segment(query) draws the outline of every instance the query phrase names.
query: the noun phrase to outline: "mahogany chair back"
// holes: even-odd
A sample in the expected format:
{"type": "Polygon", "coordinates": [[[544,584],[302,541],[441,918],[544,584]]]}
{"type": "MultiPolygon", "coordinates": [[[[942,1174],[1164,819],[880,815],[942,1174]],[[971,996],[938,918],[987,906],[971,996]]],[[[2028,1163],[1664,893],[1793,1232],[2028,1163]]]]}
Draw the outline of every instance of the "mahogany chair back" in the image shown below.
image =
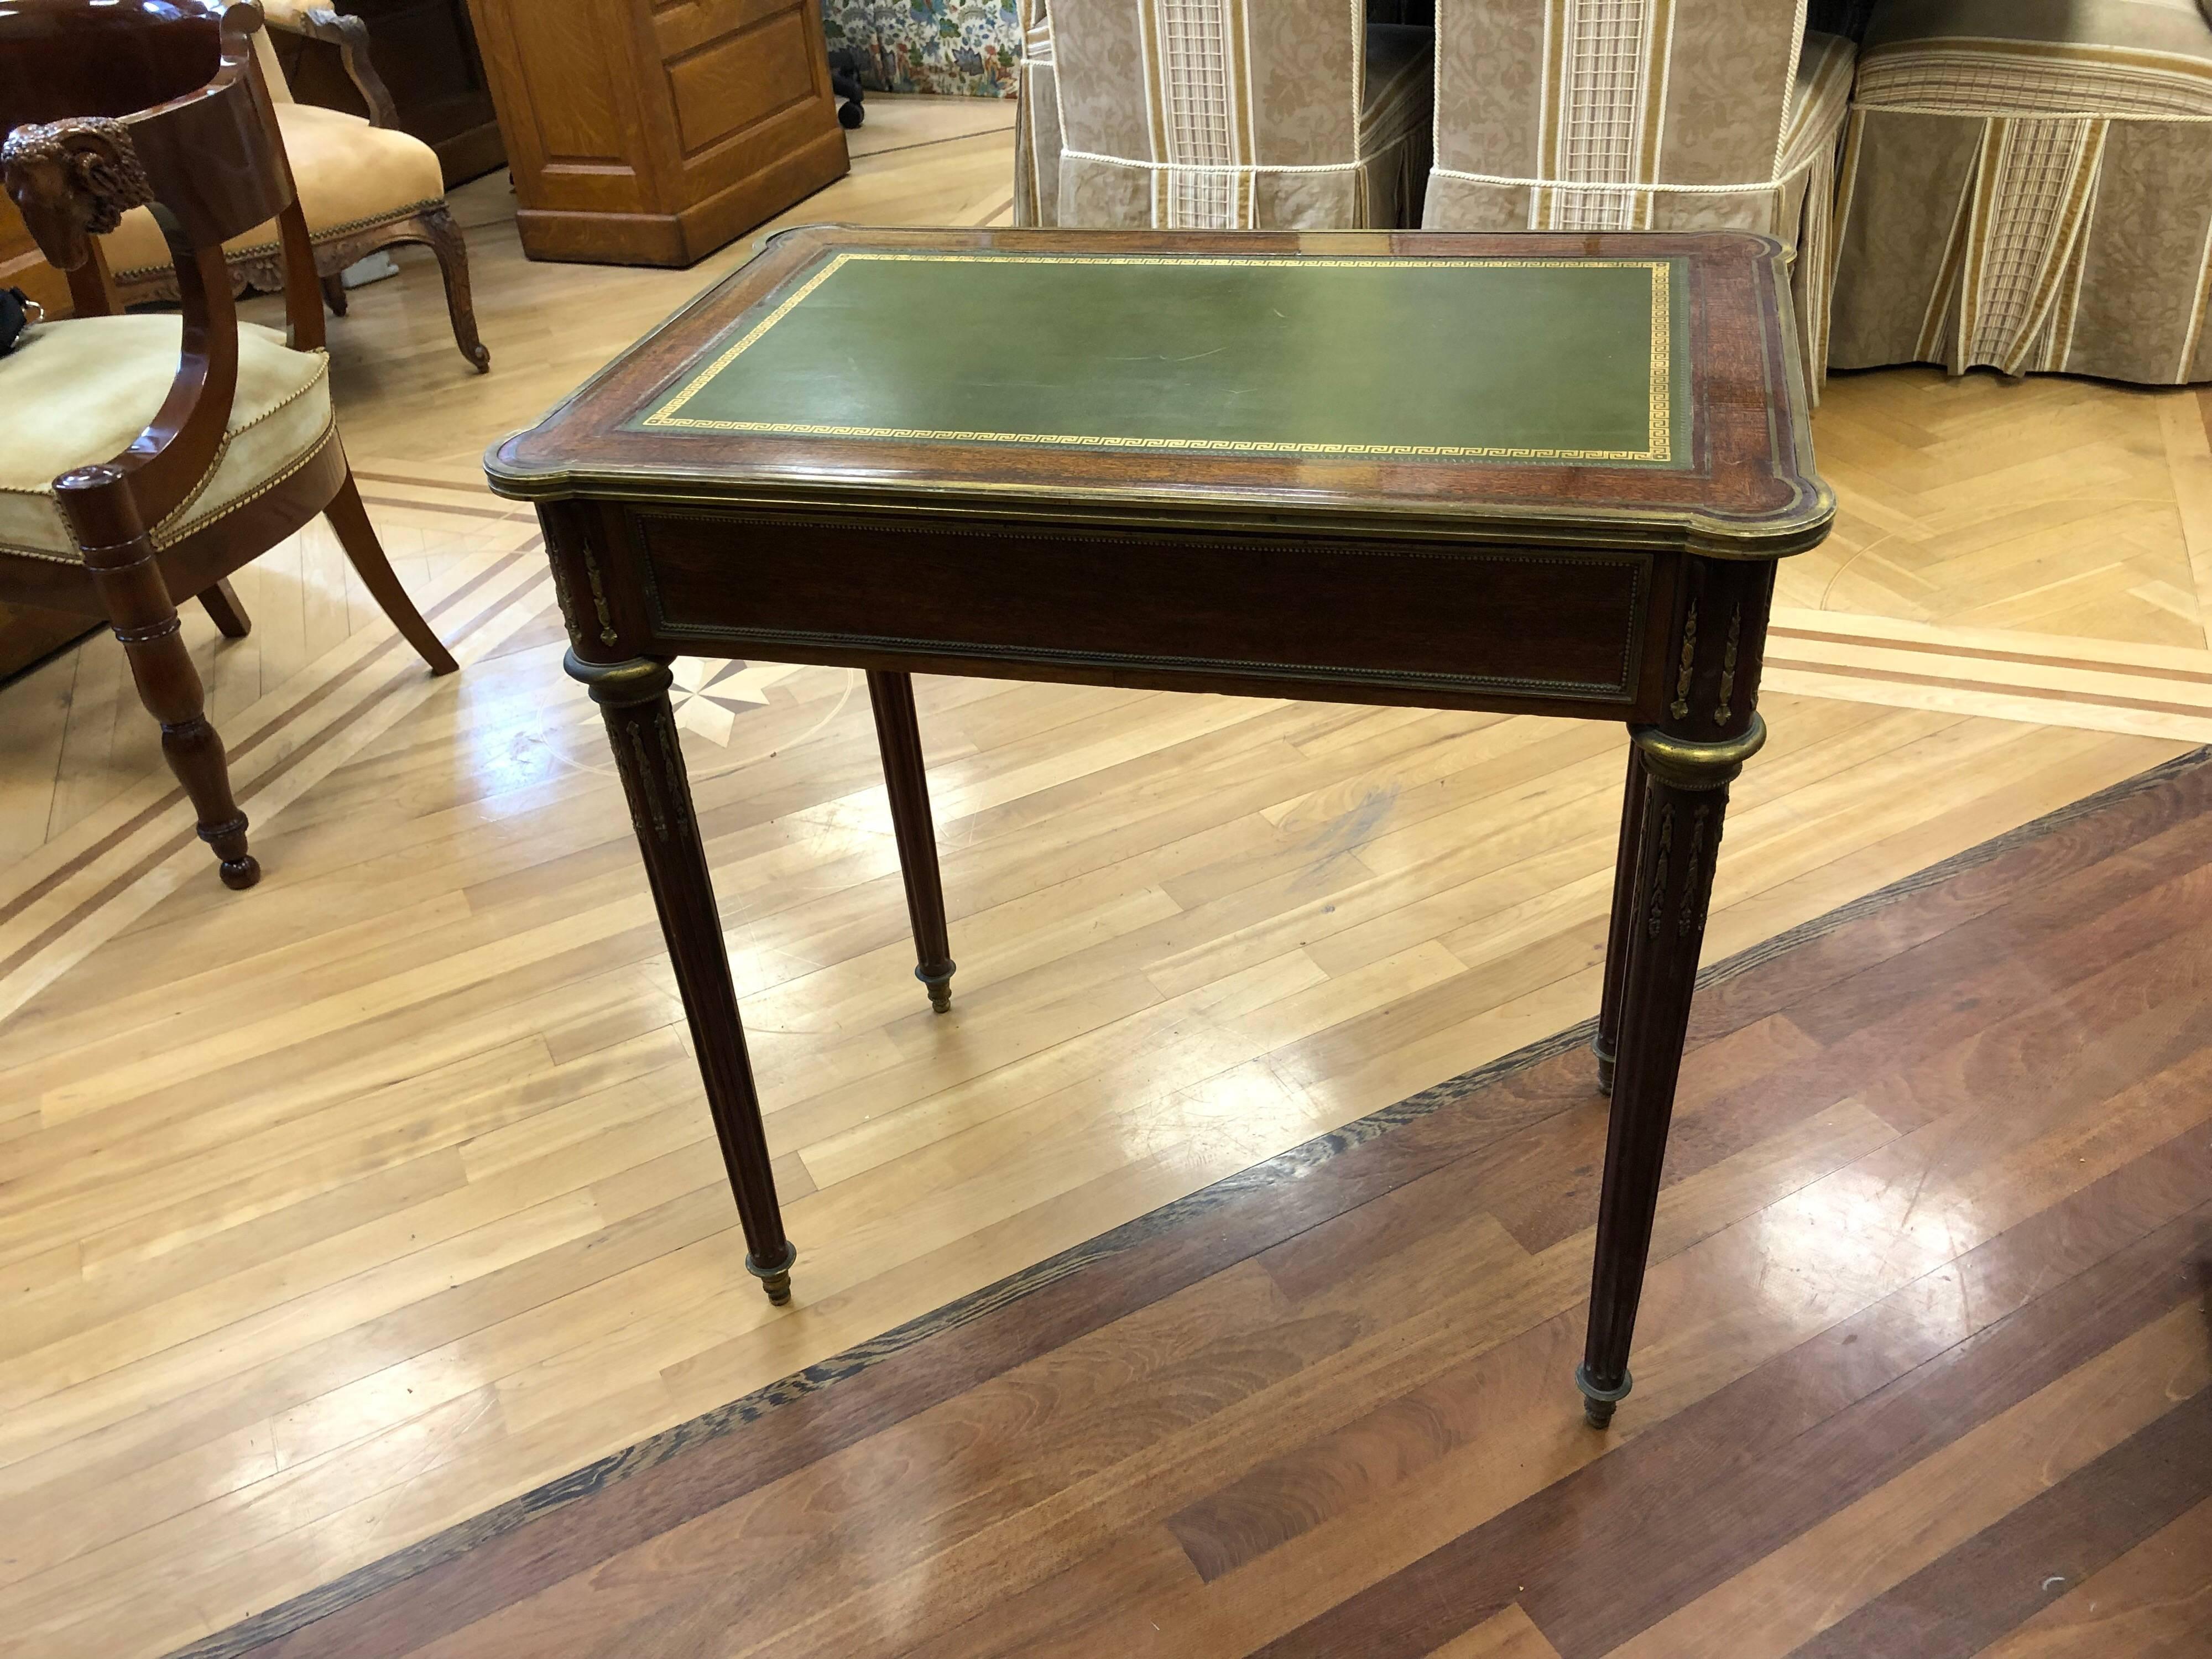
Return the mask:
{"type": "Polygon", "coordinates": [[[308,236],[251,37],[264,19],[251,0],[0,0],[0,118],[6,185],[46,259],[68,274],[79,316],[106,315],[114,308],[97,240],[130,207],[149,204],[169,243],[179,278],[183,346],[177,375],[159,414],[122,457],[69,475],[57,484],[64,511],[88,549],[127,543],[183,504],[216,460],[236,386],[239,326],[222,246],[229,239],[276,217],[283,245],[290,344],[303,350],[324,344],[323,312],[308,236]]]}
{"type": "MultiPolygon", "coordinates": [[[[180,634],[176,599],[198,595],[226,635],[240,637],[250,625],[223,579],[323,514],[363,583],[435,674],[457,665],[392,572],[363,507],[333,424],[319,362],[292,403],[325,417],[281,471],[192,526],[178,520],[219,471],[240,380],[240,336],[224,243],[275,218],[279,228],[290,346],[305,353],[323,346],[322,295],[305,221],[253,39],[264,17],[251,0],[0,0],[0,175],[45,257],[67,274],[82,320],[59,323],[72,350],[93,353],[134,331],[106,319],[116,308],[98,240],[133,208],[149,207],[171,250],[181,316],[178,365],[154,419],[117,456],[89,458],[50,483],[76,560],[33,549],[0,549],[0,595],[106,615],[148,709],[161,724],[163,753],[191,800],[226,885],[244,889],[259,878],[219,738],[205,717],[203,685],[180,634]]],[[[70,395],[72,388],[17,365],[18,396],[70,395]]],[[[165,364],[143,363],[150,381],[165,364]]]]}

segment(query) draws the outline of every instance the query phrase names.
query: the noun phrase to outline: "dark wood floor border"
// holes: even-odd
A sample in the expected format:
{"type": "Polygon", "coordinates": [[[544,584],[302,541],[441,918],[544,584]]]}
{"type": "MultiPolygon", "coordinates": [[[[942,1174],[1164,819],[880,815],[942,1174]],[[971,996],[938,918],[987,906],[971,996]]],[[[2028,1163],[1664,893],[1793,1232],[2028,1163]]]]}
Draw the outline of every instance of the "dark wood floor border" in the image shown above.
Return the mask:
{"type": "MultiPolygon", "coordinates": [[[[172,1652],[167,1659],[290,1659],[310,1650],[287,1639],[314,1627],[317,1659],[373,1659],[421,1643],[788,1472],[787,1468],[858,1440],[1162,1297],[1425,1171],[1413,1167],[1390,1170],[1381,1181],[1314,1181],[1339,1158],[1496,1083],[1583,1046],[1595,1020],[1582,1023],[1306,1142],[713,1410],[560,1477],[339,1578],[172,1652]],[[796,1411],[810,1421],[772,1446],[704,1478],[677,1479],[680,1460],[775,1412],[796,1411]],[[883,1361],[964,1330],[963,1352],[948,1356],[918,1383],[875,1387],[883,1361]],[[552,1524],[584,1498],[609,1495],[655,1471],[664,1474],[609,1525],[603,1504],[589,1540],[552,1524]],[[374,1616],[343,1618],[374,1597],[428,1575],[441,1582],[416,1586],[405,1632],[374,1616]],[[1109,1294],[1065,1295],[1088,1267],[1140,1251],[1150,1258],[1109,1294]],[[496,1575],[460,1571],[465,1558],[497,1543],[511,1570],[496,1575]],[[1182,1237],[1184,1223],[1234,1209],[1240,1225],[1208,1227],[1203,1240],[1182,1237]],[[1024,1304],[1021,1332],[1001,1332],[994,1317],[1024,1304]]],[[[1740,952],[1699,974],[1700,991],[1736,980],[1779,957],[2093,815],[2212,765],[2210,744],[2063,807],[1740,952]]]]}
{"type": "MultiPolygon", "coordinates": [[[[1256,1650],[1252,1659],[1422,1659],[1510,1605],[1518,1604],[1565,1659],[1604,1655],[2004,1411],[2203,1293],[2197,1267],[2212,1206],[2206,1199],[2109,1254],[2111,1231],[2177,1185],[2201,1194],[2211,1163],[2195,1130],[1968,1254],[2046,1281],[2030,1298],[1959,1341],[1939,1339],[1930,1353],[1914,1286],[1907,1286],[1772,1359],[1256,1650]],[[1838,1405],[1839,1385],[1869,1389],[1838,1405]]],[[[1909,1640],[1836,1652],[1905,1656],[1932,1652],[1909,1640]]]]}
{"type": "Polygon", "coordinates": [[[1796,1649],[1791,1659],[1856,1659],[1873,1654],[1911,1654],[1917,1659],[1969,1659],[2212,1494],[2212,1390],[2200,1389],[2155,1420],[1796,1649]]]}

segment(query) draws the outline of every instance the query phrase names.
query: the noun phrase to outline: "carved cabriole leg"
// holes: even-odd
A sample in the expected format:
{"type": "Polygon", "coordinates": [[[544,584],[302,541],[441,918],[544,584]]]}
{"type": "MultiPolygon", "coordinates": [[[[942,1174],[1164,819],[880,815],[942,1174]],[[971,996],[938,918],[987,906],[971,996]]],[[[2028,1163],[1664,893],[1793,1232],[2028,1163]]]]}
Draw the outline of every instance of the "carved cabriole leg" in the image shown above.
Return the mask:
{"type": "Polygon", "coordinates": [[[744,1041],[713,889],[669,697],[672,678],[665,663],[644,658],[609,664],[586,662],[572,648],[565,659],[568,673],[587,685],[604,717],[692,1034],[711,1113],[738,1206],[748,1250],[746,1265],[776,1305],[791,1300],[790,1271],[798,1254],[783,1229],[757,1095],[744,1041]]]}
{"type": "Polygon", "coordinates": [[[911,676],[903,673],[870,672],[867,678],[917,957],[916,977],[927,987],[933,1008],[940,1013],[949,1010],[951,981],[957,966],[950,956],[947,925],[911,676]]]}
{"type": "Polygon", "coordinates": [[[143,702],[161,726],[163,757],[195,807],[198,835],[218,856],[222,883],[234,890],[249,889],[260,879],[260,867],[247,850],[247,818],[234,802],[222,742],[205,718],[203,685],[180,636],[180,620],[157,562],[153,543],[115,471],[102,465],[65,475],[57,489],[118,638],[122,643],[143,702]]]}
{"type": "Polygon", "coordinates": [[[319,285],[325,301],[333,315],[342,318],[348,313],[349,298],[341,274],[334,273],[319,277],[319,285]]]}
{"type": "Polygon", "coordinates": [[[1646,780],[1639,748],[1632,742],[1629,749],[1599,1024],[1592,1041],[1599,1089],[1608,1095],[1613,1091],[1635,901],[1636,874],[1646,780]]]}
{"type": "Polygon", "coordinates": [[[1596,1237],[1585,1357],[1576,1376],[1590,1425],[1604,1429],[1632,1385],[1628,1360],[1660,1190],[1666,1148],[1730,783],[1765,740],[1765,726],[1753,709],[1773,571],[1771,564],[1692,560],[1687,606],[1678,633],[1674,695],[1662,725],[1632,728],[1643,781],[1631,906],[1617,908],[1608,976],[1619,971],[1617,1058],[1596,1237]]]}
{"type": "Polygon", "coordinates": [[[471,281],[465,237],[442,204],[418,216],[423,240],[434,252],[441,268],[447,295],[451,324],[459,348],[480,374],[489,373],[489,354],[479,340],[472,304],[471,281]]]}

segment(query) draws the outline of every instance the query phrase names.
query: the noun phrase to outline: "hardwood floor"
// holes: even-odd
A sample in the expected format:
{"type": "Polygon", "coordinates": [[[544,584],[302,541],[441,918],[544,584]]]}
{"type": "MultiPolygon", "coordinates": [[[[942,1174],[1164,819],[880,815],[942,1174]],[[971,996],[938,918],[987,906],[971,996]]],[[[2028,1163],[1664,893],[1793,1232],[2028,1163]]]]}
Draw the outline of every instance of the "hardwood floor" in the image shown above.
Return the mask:
{"type": "Polygon", "coordinates": [[[1585,1048],[1559,1042],[1212,1188],[750,1401],[679,1430],[201,1650],[206,1656],[1309,1656],[1960,1659],[1975,1654],[2176,1655],[2212,1648],[2212,753],[1717,970],[1704,987],[1661,1214],[1637,1385],[1609,1436],[1587,1430],[1568,1379],[1578,1346],[1605,1110],[1585,1048]]]}
{"type": "MultiPolygon", "coordinates": [[[[460,191],[492,374],[477,380],[453,356],[431,265],[361,290],[332,334],[340,421],[381,533],[465,671],[436,684],[347,594],[312,532],[240,584],[257,635],[229,647],[189,618],[269,878],[242,898],[217,885],[104,640],[0,695],[0,1628],[39,1656],[154,1656],[220,1629],[1345,1122],[1574,1024],[1594,1009],[1621,736],[1559,723],[933,679],[919,686],[963,996],[937,1020],[917,995],[866,702],[845,673],[757,664],[714,679],[688,665],[683,724],[805,1281],[793,1310],[773,1316],[746,1279],[678,1008],[596,718],[557,666],[558,629],[532,520],[483,493],[476,457],[744,254],[674,273],[526,264],[496,179],[460,191]]],[[[1832,382],[1820,436],[1846,509],[1837,545],[1784,568],[1766,750],[1737,787],[1710,954],[1724,956],[2212,738],[2212,653],[2176,608],[2212,594],[2212,458],[2199,394],[1899,372],[1832,382]]],[[[1012,112],[998,104],[873,99],[854,173],[799,216],[976,222],[1006,213],[1012,112]]],[[[1577,1224],[1529,1183],[1496,1248],[1570,1253],[1577,1224]]],[[[1826,1284],[1850,1264],[1776,1222],[1772,1272],[1826,1284]]],[[[1917,1250],[1921,1218],[1867,1202],[1868,1251],[1917,1250]]],[[[1773,1024],[1738,1041],[1749,1067],[1828,1039],[1773,1024]]],[[[1182,1547],[1163,1535],[1115,1572],[1162,1573],[1182,1547]]],[[[1719,1326],[1681,1364],[1724,1365],[1733,1340],[1719,1326]]]]}

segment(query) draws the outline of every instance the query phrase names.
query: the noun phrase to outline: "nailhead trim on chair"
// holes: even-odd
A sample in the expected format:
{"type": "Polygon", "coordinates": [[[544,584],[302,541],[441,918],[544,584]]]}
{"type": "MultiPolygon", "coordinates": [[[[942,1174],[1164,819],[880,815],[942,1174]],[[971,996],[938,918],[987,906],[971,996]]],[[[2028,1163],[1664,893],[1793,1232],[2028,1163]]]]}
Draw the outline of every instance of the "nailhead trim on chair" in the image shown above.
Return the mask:
{"type": "MultiPolygon", "coordinates": [[[[441,197],[422,200],[406,208],[329,228],[310,237],[311,247],[447,205],[447,198],[441,197]]],[[[227,252],[226,264],[236,264],[279,255],[283,247],[280,241],[273,241],[227,252]]],[[[133,268],[112,274],[118,283],[135,283],[170,272],[172,265],[166,264],[133,268]]]]}

